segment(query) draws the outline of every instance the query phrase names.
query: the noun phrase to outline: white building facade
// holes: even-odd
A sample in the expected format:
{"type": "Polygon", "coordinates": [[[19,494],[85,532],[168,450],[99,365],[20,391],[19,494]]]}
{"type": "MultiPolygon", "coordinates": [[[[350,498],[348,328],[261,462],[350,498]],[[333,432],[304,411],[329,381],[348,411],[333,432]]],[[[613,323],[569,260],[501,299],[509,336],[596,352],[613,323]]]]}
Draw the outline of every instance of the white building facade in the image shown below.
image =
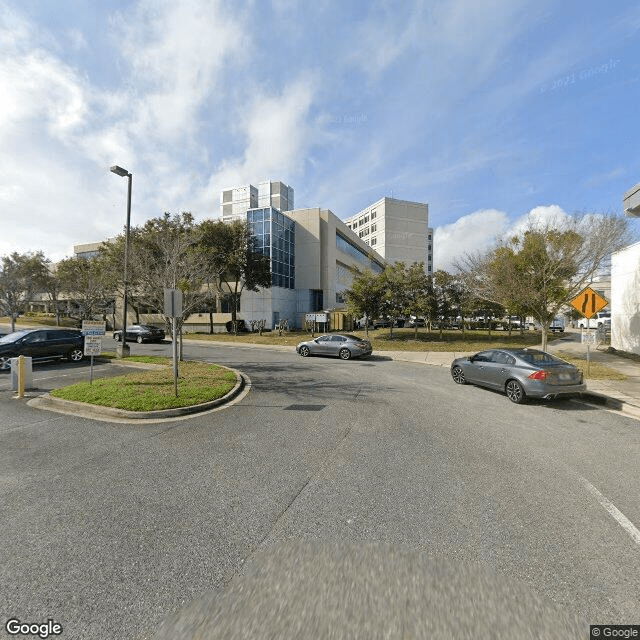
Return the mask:
{"type": "Polygon", "coordinates": [[[430,275],[433,271],[433,230],[429,225],[428,205],[424,203],[414,202],[384,197],[343,222],[350,230],[390,263],[402,261],[408,265],[417,262],[424,262],[426,271],[430,275]]]}
{"type": "Polygon", "coordinates": [[[611,346],[618,350],[640,354],[640,242],[612,254],[611,263],[611,297],[610,301],[611,315],[611,346]]]}

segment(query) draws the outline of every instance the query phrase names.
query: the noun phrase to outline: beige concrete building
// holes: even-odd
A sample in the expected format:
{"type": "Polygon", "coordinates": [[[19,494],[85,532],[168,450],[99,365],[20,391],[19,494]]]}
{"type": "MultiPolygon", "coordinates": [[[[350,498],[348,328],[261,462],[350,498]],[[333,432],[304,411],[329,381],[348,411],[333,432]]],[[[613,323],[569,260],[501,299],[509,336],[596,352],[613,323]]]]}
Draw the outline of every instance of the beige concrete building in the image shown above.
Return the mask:
{"type": "MultiPolygon", "coordinates": [[[[266,226],[269,222],[269,249],[272,260],[272,275],[274,282],[270,289],[243,293],[239,315],[248,323],[254,320],[266,319],[268,327],[276,324],[281,320],[288,319],[290,327],[300,327],[304,314],[317,311],[343,310],[346,302],[344,292],[351,287],[354,268],[361,271],[366,268],[378,273],[384,269],[386,260],[359,238],[330,210],[317,207],[283,212],[270,208],[251,210],[246,213],[250,224],[263,224],[263,237],[267,238],[266,226]],[[285,263],[283,276],[279,274],[283,267],[274,262],[274,256],[280,257],[282,244],[274,231],[274,221],[278,222],[280,217],[284,218],[285,225],[292,221],[291,229],[294,240],[289,254],[292,269],[286,270],[285,263]]],[[[259,226],[253,233],[260,239],[259,226]]]]}
{"type": "Polygon", "coordinates": [[[401,261],[410,264],[424,261],[426,273],[433,273],[433,230],[429,225],[427,204],[384,197],[343,222],[350,230],[389,262],[401,261]]]}
{"type": "Polygon", "coordinates": [[[288,211],[294,209],[294,189],[280,181],[265,181],[258,183],[257,187],[251,184],[222,190],[220,197],[220,214],[224,222],[236,219],[245,219],[246,213],[249,209],[268,207],[273,207],[282,211],[288,211]]]}

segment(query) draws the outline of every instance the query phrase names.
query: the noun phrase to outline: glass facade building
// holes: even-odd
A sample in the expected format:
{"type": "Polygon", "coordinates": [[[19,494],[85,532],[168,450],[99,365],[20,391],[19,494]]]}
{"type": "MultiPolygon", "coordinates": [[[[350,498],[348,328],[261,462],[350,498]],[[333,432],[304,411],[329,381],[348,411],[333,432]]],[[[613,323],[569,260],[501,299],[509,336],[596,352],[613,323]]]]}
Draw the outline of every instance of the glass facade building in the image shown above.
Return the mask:
{"type": "Polygon", "coordinates": [[[290,289],[295,289],[295,222],[273,207],[265,207],[247,211],[247,218],[251,232],[255,239],[257,250],[264,255],[269,256],[271,260],[272,286],[290,289]]]}

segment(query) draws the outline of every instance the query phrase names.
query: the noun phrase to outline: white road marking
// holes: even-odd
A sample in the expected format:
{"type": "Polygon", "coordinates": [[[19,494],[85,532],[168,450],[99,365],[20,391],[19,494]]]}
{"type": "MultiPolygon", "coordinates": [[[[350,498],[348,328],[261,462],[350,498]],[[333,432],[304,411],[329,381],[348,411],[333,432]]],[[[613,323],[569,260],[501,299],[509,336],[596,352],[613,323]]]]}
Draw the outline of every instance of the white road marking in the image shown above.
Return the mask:
{"type": "Polygon", "coordinates": [[[640,532],[628,518],[609,500],[597,489],[588,481],[580,476],[578,476],[581,483],[598,501],[601,505],[633,539],[636,544],[640,545],[640,532]]]}

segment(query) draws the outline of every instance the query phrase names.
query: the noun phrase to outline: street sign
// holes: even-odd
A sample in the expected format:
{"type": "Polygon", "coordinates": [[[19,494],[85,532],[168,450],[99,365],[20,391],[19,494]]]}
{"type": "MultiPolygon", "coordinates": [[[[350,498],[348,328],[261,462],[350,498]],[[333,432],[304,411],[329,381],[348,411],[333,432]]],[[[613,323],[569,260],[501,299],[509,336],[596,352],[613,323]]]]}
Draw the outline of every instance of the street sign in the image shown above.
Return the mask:
{"type": "Polygon", "coordinates": [[[100,336],[105,335],[106,329],[106,323],[103,321],[98,321],[82,320],[82,331],[83,335],[88,336],[100,336]]]}
{"type": "Polygon", "coordinates": [[[588,319],[592,318],[596,313],[605,307],[609,302],[589,287],[588,287],[571,301],[571,305],[588,319]]]}
{"type": "Polygon", "coordinates": [[[584,344],[597,344],[597,338],[595,330],[587,329],[583,329],[581,335],[581,342],[584,344]]]}
{"type": "Polygon", "coordinates": [[[168,289],[164,289],[164,316],[175,318],[182,316],[182,306],[183,300],[182,291],[178,289],[168,289]]]}
{"type": "Polygon", "coordinates": [[[84,356],[100,356],[102,352],[102,339],[100,335],[85,335],[84,346],[84,356]]]}

